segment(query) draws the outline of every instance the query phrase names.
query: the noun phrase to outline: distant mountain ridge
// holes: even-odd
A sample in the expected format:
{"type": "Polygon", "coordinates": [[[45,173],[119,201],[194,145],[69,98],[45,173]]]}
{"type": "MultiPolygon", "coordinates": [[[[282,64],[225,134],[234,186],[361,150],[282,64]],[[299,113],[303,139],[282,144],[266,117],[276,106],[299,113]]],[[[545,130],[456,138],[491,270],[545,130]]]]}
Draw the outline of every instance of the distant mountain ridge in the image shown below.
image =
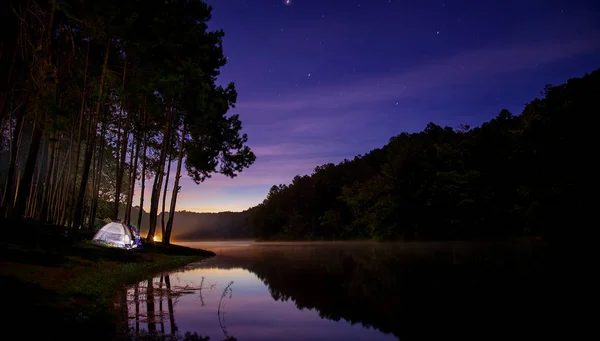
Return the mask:
{"type": "MultiPolygon", "coordinates": [[[[176,211],[172,238],[176,241],[184,241],[214,239],[233,239],[252,238],[253,236],[249,221],[251,209],[240,212],[235,212],[201,213],[182,210],[183,211],[176,211]]],[[[143,210],[142,215],[142,225],[141,232],[144,237],[148,231],[149,213],[143,210]]],[[[139,213],[139,206],[132,207],[132,225],[136,226],[139,213]]],[[[161,228],[162,214],[159,214],[157,221],[157,236],[161,238],[161,228]]],[[[165,223],[168,218],[169,213],[165,211],[165,223]]],[[[124,215],[124,211],[121,215],[124,215]]]]}

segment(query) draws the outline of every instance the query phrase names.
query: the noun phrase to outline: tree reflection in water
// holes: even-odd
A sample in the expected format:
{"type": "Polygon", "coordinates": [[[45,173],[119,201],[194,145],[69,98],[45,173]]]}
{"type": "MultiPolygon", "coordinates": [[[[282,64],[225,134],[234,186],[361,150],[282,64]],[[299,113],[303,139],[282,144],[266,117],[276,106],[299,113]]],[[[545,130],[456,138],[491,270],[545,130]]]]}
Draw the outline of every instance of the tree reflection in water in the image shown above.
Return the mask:
{"type": "MultiPolygon", "coordinates": [[[[204,276],[199,287],[187,286],[183,287],[171,286],[170,275],[163,275],[157,278],[150,278],[133,286],[127,290],[127,303],[129,314],[127,319],[135,321],[133,326],[129,326],[127,332],[127,338],[131,340],[146,341],[160,340],[165,341],[209,341],[210,337],[199,335],[195,332],[180,333],[176,324],[174,310],[180,296],[198,291],[202,306],[204,306],[202,295],[202,289],[213,290],[217,284],[204,285],[204,276]],[[165,320],[169,320],[169,331],[165,331],[165,320]],[[147,330],[140,329],[140,323],[146,324],[147,330]],[[162,310],[166,299],[167,311],[162,310]],[[156,328],[157,322],[160,326],[160,332],[156,328]],[[154,309],[158,301],[158,310],[154,309]]],[[[225,337],[224,341],[236,341],[235,337],[229,336],[225,324],[223,309],[224,305],[220,300],[217,316],[225,337]]],[[[228,295],[232,295],[231,283],[225,288],[221,300],[228,295]]]]}
{"type": "MultiPolygon", "coordinates": [[[[379,244],[348,246],[259,247],[220,255],[208,263],[198,263],[197,267],[216,266],[222,269],[243,268],[253,273],[267,285],[273,299],[281,301],[292,300],[298,309],[315,309],[321,318],[337,321],[342,320],[392,334],[402,340],[430,339],[443,333],[446,337],[469,338],[475,336],[519,334],[539,338],[549,323],[560,315],[551,305],[544,292],[549,292],[555,281],[548,265],[547,248],[542,244],[528,242],[524,243],[464,244],[460,243],[398,244],[379,244]]],[[[169,288],[165,294],[173,307],[181,294],[204,290],[204,278],[200,287],[169,288]]],[[[176,340],[208,340],[198,336],[175,333],[176,340]]],[[[217,314],[226,340],[236,340],[229,336],[219,307],[217,314]]],[[[230,295],[229,285],[224,291],[221,299],[230,295]]],[[[168,317],[174,326],[174,317],[171,311],[168,317]]],[[[159,303],[159,311],[155,316],[162,316],[159,303]]]]}
{"type": "Polygon", "coordinates": [[[229,334],[227,330],[225,318],[224,305],[223,299],[229,297],[227,298],[231,298],[233,294],[232,285],[235,282],[231,281],[225,288],[220,298],[217,312],[217,316],[219,321],[219,324],[226,340],[234,339],[229,334]]]}
{"type": "Polygon", "coordinates": [[[548,247],[540,240],[464,243],[399,243],[365,244],[355,243],[260,246],[230,252],[218,256],[211,265],[221,268],[245,268],[258,276],[268,287],[272,297],[280,301],[293,301],[298,309],[317,310],[321,318],[337,321],[342,320],[392,334],[402,340],[428,339],[442,335],[459,338],[480,337],[486,333],[509,335],[515,334],[539,337],[548,330],[547,323],[561,315],[548,299],[547,294],[557,282],[550,267],[548,247]]]}

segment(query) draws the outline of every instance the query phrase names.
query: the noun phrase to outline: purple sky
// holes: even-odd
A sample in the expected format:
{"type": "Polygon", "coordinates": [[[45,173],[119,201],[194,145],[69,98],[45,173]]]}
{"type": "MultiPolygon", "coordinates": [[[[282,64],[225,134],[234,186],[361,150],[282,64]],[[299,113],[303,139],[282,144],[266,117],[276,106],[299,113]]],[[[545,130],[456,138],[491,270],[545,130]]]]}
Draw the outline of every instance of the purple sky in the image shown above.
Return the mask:
{"type": "Polygon", "coordinates": [[[559,84],[600,67],[600,2],[592,0],[508,0],[504,1],[476,0],[463,1],[395,0],[292,0],[287,5],[285,0],[207,0],[213,7],[213,17],[209,28],[225,30],[224,47],[229,63],[221,70],[220,83],[235,82],[239,94],[237,105],[230,113],[239,113],[251,147],[257,156],[257,162],[234,180],[216,176],[197,186],[184,174],[177,209],[204,212],[243,210],[262,202],[272,184],[289,183],[295,175],[309,174],[316,166],[330,162],[337,163],[386,144],[389,138],[403,132],[419,132],[430,122],[455,127],[461,124],[477,125],[496,116],[504,107],[518,115],[526,103],[540,94],[546,84],[559,84]]]}

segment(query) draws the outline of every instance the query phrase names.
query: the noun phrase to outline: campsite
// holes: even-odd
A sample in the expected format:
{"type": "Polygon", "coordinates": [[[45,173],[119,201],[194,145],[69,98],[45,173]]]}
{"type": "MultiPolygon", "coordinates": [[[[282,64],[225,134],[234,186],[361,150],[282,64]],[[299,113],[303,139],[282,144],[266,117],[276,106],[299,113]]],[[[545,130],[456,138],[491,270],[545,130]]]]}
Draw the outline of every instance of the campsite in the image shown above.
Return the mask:
{"type": "Polygon", "coordinates": [[[489,337],[545,339],[570,316],[560,303],[573,300],[562,286],[564,255],[577,230],[593,212],[588,197],[591,147],[596,144],[591,122],[600,109],[600,1],[446,1],[238,0],[3,0],[0,45],[0,282],[5,290],[5,334],[31,340],[204,341],[301,341],[332,340],[407,341],[438,339],[428,332],[462,340],[489,337]]]}
{"type": "Polygon", "coordinates": [[[74,340],[84,334],[86,340],[108,340],[117,338],[121,330],[113,313],[114,294],[127,283],[133,283],[149,275],[177,268],[194,261],[213,256],[212,252],[173,245],[166,246],[149,243],[138,249],[129,249],[107,246],[92,242],[93,232],[84,231],[76,236],[65,236],[65,229],[58,226],[40,226],[38,222],[26,221],[18,225],[5,220],[0,222],[6,233],[0,245],[0,278],[7,297],[8,316],[7,325],[24,331],[23,336],[32,339],[46,339],[51,336],[74,340]]]}
{"type": "Polygon", "coordinates": [[[112,246],[125,249],[130,249],[142,247],[141,237],[138,229],[130,225],[123,223],[119,220],[115,221],[111,221],[98,230],[92,239],[92,242],[109,246],[112,246]]]}

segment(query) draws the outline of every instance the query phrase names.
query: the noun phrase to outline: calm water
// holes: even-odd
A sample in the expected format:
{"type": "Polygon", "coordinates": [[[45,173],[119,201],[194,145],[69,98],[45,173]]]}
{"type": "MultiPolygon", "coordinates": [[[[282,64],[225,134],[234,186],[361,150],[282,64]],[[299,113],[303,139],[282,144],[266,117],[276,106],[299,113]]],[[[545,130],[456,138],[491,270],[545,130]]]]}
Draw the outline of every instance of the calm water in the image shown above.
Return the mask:
{"type": "Polygon", "coordinates": [[[545,294],[551,281],[545,249],[533,242],[494,244],[458,244],[292,243],[260,243],[237,241],[233,242],[197,242],[184,245],[212,250],[218,255],[208,260],[190,265],[180,271],[149,279],[129,288],[126,296],[129,324],[134,338],[146,335],[149,331],[158,335],[182,335],[188,331],[213,340],[400,340],[429,339],[437,335],[446,338],[472,338],[541,336],[554,314],[545,294]]]}

